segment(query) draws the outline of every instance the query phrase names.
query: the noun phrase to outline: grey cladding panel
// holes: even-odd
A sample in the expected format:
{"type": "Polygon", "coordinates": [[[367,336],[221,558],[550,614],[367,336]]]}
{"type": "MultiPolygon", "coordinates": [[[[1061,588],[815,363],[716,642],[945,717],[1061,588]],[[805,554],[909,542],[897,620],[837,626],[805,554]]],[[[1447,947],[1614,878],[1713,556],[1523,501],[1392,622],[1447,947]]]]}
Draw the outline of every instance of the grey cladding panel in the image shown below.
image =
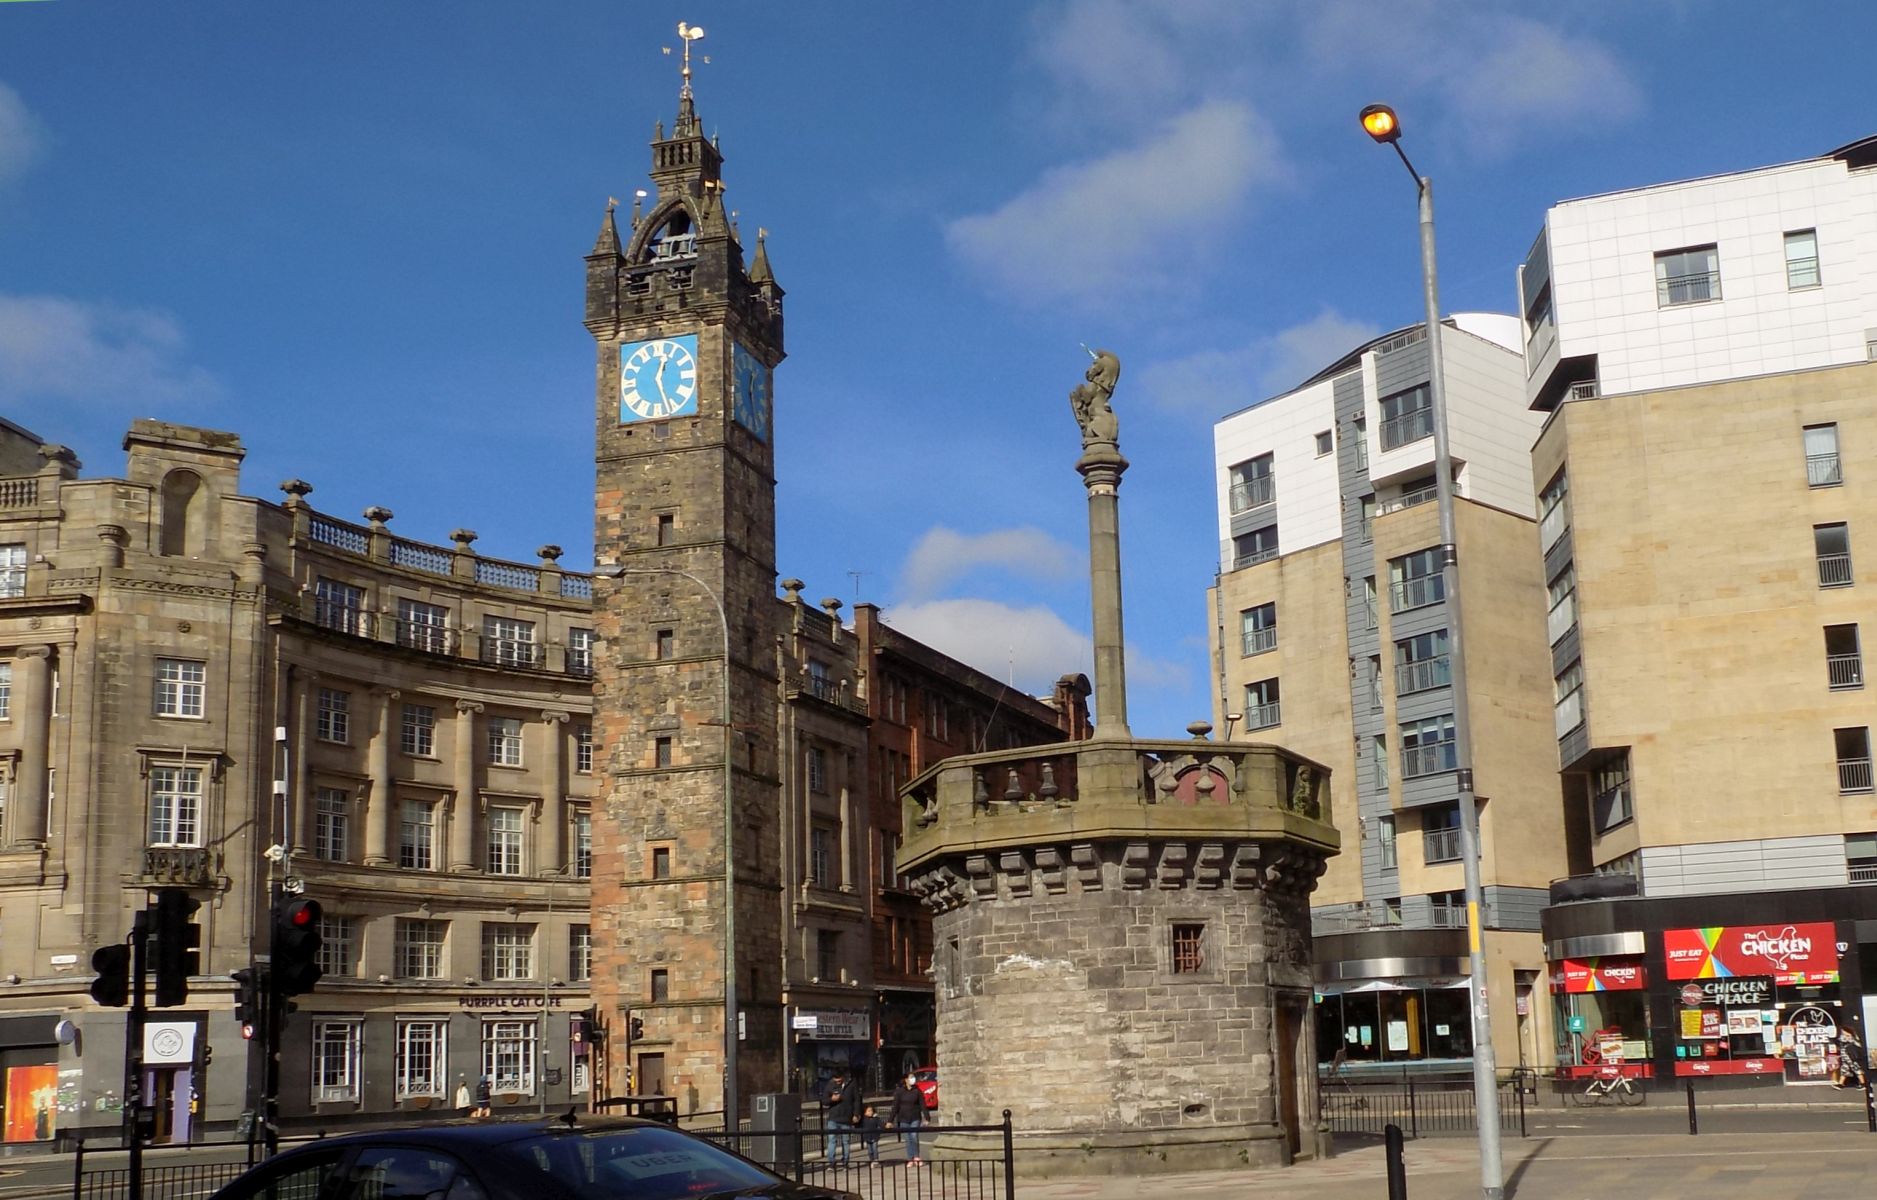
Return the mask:
{"type": "Polygon", "coordinates": [[[1376,384],[1378,398],[1384,398],[1427,382],[1429,377],[1427,347],[1424,339],[1411,345],[1382,356],[1376,362],[1376,384]]]}
{"type": "Polygon", "coordinates": [[[1581,642],[1578,626],[1574,623],[1552,648],[1552,673],[1554,678],[1561,674],[1565,668],[1581,656],[1581,642]]]}
{"type": "Polygon", "coordinates": [[[1568,528],[1545,554],[1545,577],[1547,582],[1556,578],[1573,560],[1572,541],[1572,532],[1568,528]]]}
{"type": "Polygon", "coordinates": [[[1582,701],[1586,718],[1585,723],[1570,731],[1559,739],[1559,761],[1560,769],[1571,769],[1590,753],[1588,734],[1588,713],[1590,705],[1586,688],[1582,701]]]}
{"type": "MultiPolygon", "coordinates": [[[[1400,780],[1399,789],[1402,808],[1415,809],[1454,801],[1458,793],[1455,773],[1450,771],[1435,775],[1400,780]]],[[[1392,758],[1391,767],[1400,770],[1399,735],[1391,739],[1390,751],[1392,758]]]]}
{"type": "Polygon", "coordinates": [[[1520,931],[1537,931],[1540,927],[1539,913],[1548,905],[1548,890],[1494,885],[1483,888],[1486,906],[1493,928],[1520,931]]]}

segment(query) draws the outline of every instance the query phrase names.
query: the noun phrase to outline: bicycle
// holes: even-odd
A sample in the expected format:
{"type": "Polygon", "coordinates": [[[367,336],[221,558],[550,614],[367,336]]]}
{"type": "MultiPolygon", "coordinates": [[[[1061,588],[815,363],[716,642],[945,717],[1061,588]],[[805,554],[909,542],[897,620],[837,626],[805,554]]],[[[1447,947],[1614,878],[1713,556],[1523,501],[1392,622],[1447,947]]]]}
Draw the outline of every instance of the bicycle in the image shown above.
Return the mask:
{"type": "Polygon", "coordinates": [[[1581,1093],[1578,1100],[1580,1104],[1599,1105],[1611,1100],[1623,1106],[1640,1105],[1644,1100],[1644,1093],[1619,1067],[1605,1066],[1591,1079],[1581,1093]]]}

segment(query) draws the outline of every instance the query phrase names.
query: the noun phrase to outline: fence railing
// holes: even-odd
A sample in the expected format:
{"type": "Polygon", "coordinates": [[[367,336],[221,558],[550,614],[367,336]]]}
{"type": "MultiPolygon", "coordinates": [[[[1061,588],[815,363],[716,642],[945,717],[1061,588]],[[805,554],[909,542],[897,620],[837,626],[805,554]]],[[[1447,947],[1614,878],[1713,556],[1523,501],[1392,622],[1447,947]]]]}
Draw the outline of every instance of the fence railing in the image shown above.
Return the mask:
{"type": "Polygon", "coordinates": [[[1231,512],[1236,514],[1245,512],[1255,507],[1271,503],[1274,498],[1274,477],[1268,474],[1240,479],[1230,486],[1230,500],[1231,512]]]}
{"type": "Polygon", "coordinates": [[[1835,587],[1851,585],[1854,581],[1850,555],[1846,553],[1822,553],[1817,556],[1819,587],[1835,587]]]}
{"type": "Polygon", "coordinates": [[[1381,441],[1383,450],[1390,450],[1433,435],[1434,429],[1431,409],[1419,409],[1385,420],[1381,428],[1381,441]]]}
{"type": "Polygon", "coordinates": [[[1807,474],[1809,487],[1835,486],[1842,483],[1842,477],[1840,457],[1837,452],[1813,454],[1807,456],[1807,474]]]}
{"type": "MultiPolygon", "coordinates": [[[[1408,1137],[1467,1136],[1478,1131],[1477,1108],[1470,1080],[1417,1080],[1412,1076],[1382,1084],[1350,1081],[1333,1071],[1320,1087],[1321,1119],[1335,1135],[1381,1137],[1387,1124],[1396,1124],[1408,1137]]],[[[1527,1085],[1516,1076],[1500,1081],[1495,1096],[1500,1133],[1527,1137],[1527,1085]]]]}
{"type": "Polygon", "coordinates": [[[1827,654],[1828,676],[1830,690],[1842,690],[1857,689],[1863,687],[1861,652],[1827,654]]]}
{"type": "Polygon", "coordinates": [[[1443,741],[1424,746],[1410,747],[1402,749],[1403,778],[1415,778],[1457,769],[1457,753],[1453,741],[1443,741]]]}
{"type": "Polygon", "coordinates": [[[1837,762],[1841,793],[1856,793],[1869,792],[1873,790],[1872,760],[1868,757],[1840,758],[1837,762]]]}
{"type": "Polygon", "coordinates": [[[1244,713],[1247,732],[1274,727],[1281,723],[1281,703],[1274,701],[1263,705],[1247,705],[1244,713]]]}
{"type": "Polygon", "coordinates": [[[1410,490],[1382,502],[1380,509],[1384,515],[1438,500],[1438,485],[1430,483],[1410,490]]]}
{"type": "Polygon", "coordinates": [[[1439,575],[1426,575],[1391,582],[1391,612],[1398,613],[1440,602],[1445,598],[1443,577],[1439,575]]]}
{"type": "Polygon", "coordinates": [[[1658,279],[1658,306],[1664,307],[1695,303],[1702,303],[1721,299],[1721,282],[1718,270],[1693,274],[1665,277],[1658,279]]]}
{"type": "Polygon", "coordinates": [[[1404,695],[1450,685],[1450,656],[1443,654],[1433,658],[1398,664],[1396,670],[1397,674],[1396,689],[1398,695],[1404,695]]]}
{"type": "Polygon", "coordinates": [[[925,1125],[913,1130],[852,1130],[796,1128],[760,1132],[686,1127],[690,1131],[799,1183],[807,1182],[836,1191],[885,1198],[942,1197],[946,1200],[1015,1200],[1015,1137],[1008,1109],[999,1125],[925,1125]],[[927,1153],[931,1138],[946,1136],[949,1148],[941,1158],[927,1153]],[[914,1162],[908,1137],[917,1138],[918,1161],[914,1162]],[[964,1153],[954,1148],[961,1144],[974,1147],[964,1153]]]}
{"type": "Polygon", "coordinates": [[[1275,626],[1265,628],[1243,629],[1241,652],[1244,657],[1259,654],[1275,649],[1277,642],[1277,630],[1275,626]]]}
{"type": "Polygon", "coordinates": [[[1424,862],[1430,864],[1454,861],[1461,859],[1460,829],[1456,828],[1424,830],[1423,839],[1424,862]]]}

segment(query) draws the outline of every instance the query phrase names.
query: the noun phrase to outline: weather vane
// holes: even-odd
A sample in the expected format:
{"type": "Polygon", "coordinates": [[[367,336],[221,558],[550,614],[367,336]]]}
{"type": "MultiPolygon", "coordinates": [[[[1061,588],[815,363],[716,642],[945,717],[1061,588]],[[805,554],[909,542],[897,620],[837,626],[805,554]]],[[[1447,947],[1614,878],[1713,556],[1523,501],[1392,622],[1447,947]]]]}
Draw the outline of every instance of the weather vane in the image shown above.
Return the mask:
{"type": "MultiPolygon", "coordinates": [[[[687,98],[692,97],[691,80],[692,76],[691,55],[691,43],[704,37],[705,31],[700,27],[680,21],[677,26],[677,32],[682,44],[682,79],[681,96],[687,98]]],[[[709,64],[711,60],[708,55],[699,55],[700,63],[709,64]]],[[[671,47],[662,47],[663,54],[669,55],[673,53],[671,47]]]]}

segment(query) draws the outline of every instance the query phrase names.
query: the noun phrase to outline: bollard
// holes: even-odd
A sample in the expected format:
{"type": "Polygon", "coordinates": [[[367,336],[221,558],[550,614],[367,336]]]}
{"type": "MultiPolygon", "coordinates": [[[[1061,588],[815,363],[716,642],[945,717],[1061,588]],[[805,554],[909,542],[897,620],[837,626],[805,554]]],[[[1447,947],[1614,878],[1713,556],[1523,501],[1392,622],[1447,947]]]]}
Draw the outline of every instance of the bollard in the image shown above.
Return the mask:
{"type": "Polygon", "coordinates": [[[1403,1154],[1404,1140],[1402,1128],[1392,1122],[1385,1126],[1385,1142],[1388,1200],[1407,1200],[1407,1186],[1403,1154]]]}
{"type": "Polygon", "coordinates": [[[1686,1097],[1688,1118],[1689,1134],[1693,1136],[1698,1134],[1697,1114],[1694,1082],[1691,1076],[1686,1081],[1686,1097]]]}
{"type": "Polygon", "coordinates": [[[1330,1124],[1326,1119],[1318,1122],[1315,1131],[1315,1153],[1318,1161],[1324,1161],[1334,1157],[1334,1135],[1330,1124]]]}

